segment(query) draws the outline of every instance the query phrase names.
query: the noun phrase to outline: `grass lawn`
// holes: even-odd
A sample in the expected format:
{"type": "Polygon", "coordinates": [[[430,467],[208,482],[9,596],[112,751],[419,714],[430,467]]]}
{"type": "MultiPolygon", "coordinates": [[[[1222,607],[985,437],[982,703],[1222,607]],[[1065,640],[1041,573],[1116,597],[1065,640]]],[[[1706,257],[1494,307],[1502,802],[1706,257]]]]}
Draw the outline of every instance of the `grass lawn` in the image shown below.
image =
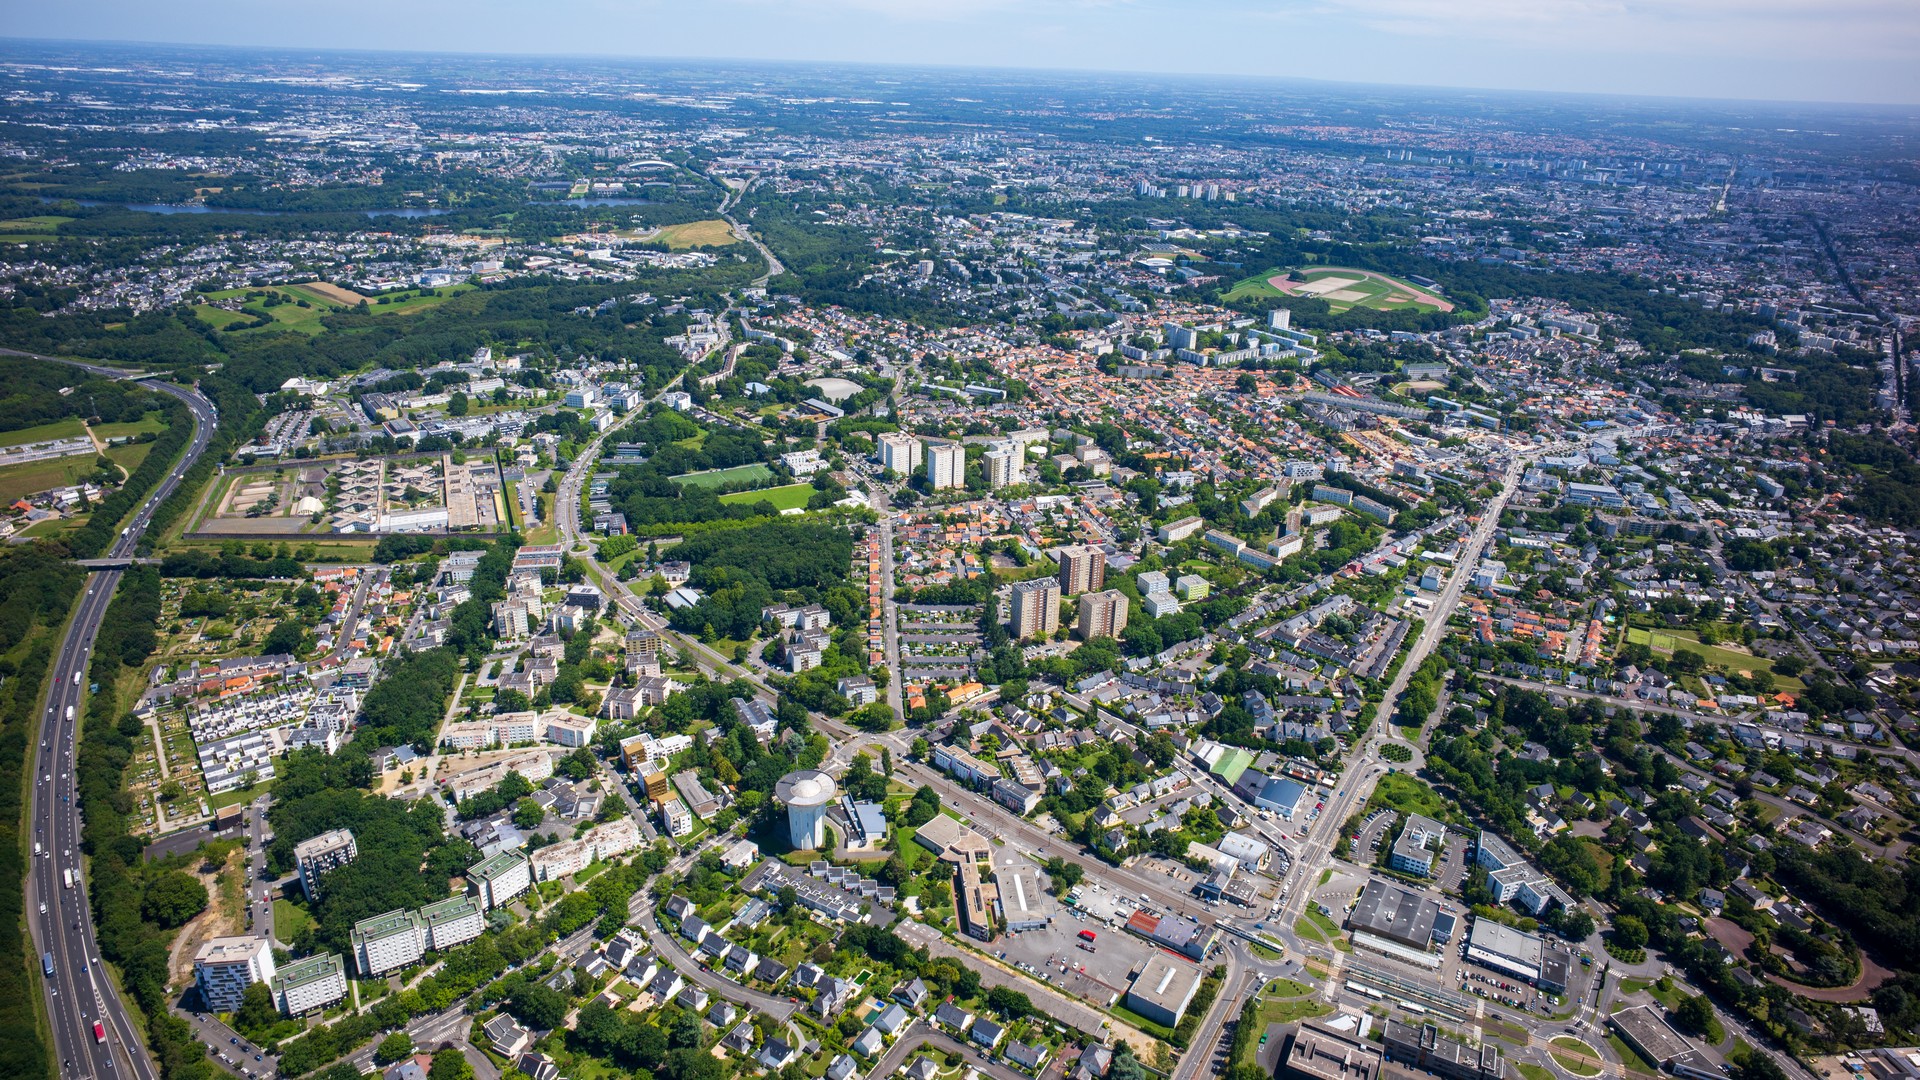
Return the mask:
{"type": "Polygon", "coordinates": [[[104,442],[115,438],[130,437],[150,433],[158,434],[166,426],[157,410],[147,414],[139,420],[133,422],[105,423],[93,425],[91,429],[97,438],[104,442]]]}
{"type": "Polygon", "coordinates": [[[1627,1071],[1654,1076],[1661,1075],[1660,1069],[1643,1057],[1615,1033],[1609,1032],[1606,1037],[1608,1044],[1626,1066],[1627,1071]]]}
{"type": "Polygon", "coordinates": [[[1317,941],[1331,943],[1342,951],[1351,951],[1351,945],[1343,939],[1338,925],[1329,917],[1320,913],[1316,908],[1308,907],[1305,916],[1295,925],[1296,932],[1317,941]]]}
{"type": "Polygon", "coordinates": [[[1445,801],[1424,782],[1409,774],[1396,772],[1381,777],[1368,803],[1369,808],[1385,806],[1408,813],[1416,813],[1443,821],[1448,813],[1445,801]]]}
{"type": "Polygon", "coordinates": [[[313,925],[313,919],[305,910],[285,899],[274,899],[273,908],[274,931],[277,939],[283,941],[291,941],[306,927],[313,925]]]}
{"type": "MultiPolygon", "coordinates": [[[[1701,643],[1695,631],[1659,631],[1640,628],[1628,628],[1625,639],[1632,644],[1645,644],[1657,652],[1671,653],[1680,648],[1700,653],[1710,665],[1718,666],[1730,671],[1771,671],[1771,660],[1736,650],[1701,643]]],[[[1775,675],[1776,684],[1788,693],[1796,692],[1788,687],[1790,683],[1803,690],[1805,685],[1798,680],[1775,675]]]]}
{"type": "Polygon", "coordinates": [[[0,467],[0,503],[11,503],[27,495],[58,487],[68,486],[94,471],[96,458],[92,453],[87,454],[11,465],[0,467]]]}
{"type": "Polygon", "coordinates": [[[258,783],[250,788],[238,788],[206,797],[211,808],[216,809],[248,802],[271,789],[273,781],[268,780],[258,783]]]}
{"type": "Polygon", "coordinates": [[[1549,1070],[1540,1066],[1522,1062],[1515,1065],[1517,1069],[1525,1080],[1556,1080],[1553,1073],[1549,1070]]]}
{"type": "Polygon", "coordinates": [[[1557,1065],[1568,1072],[1578,1076],[1598,1076],[1603,1070],[1587,1058],[1597,1060],[1601,1057],[1594,1048],[1580,1040],[1569,1036],[1555,1036],[1549,1045],[1572,1053],[1562,1053],[1550,1050],[1550,1055],[1557,1065]]]}
{"type": "Polygon", "coordinates": [[[730,225],[720,218],[668,226],[662,229],[657,239],[672,249],[678,250],[695,247],[723,247],[737,242],[730,225]]]}
{"type": "Polygon", "coordinates": [[[755,504],[763,500],[772,503],[776,510],[804,509],[814,492],[812,485],[806,482],[767,489],[734,493],[720,496],[719,501],[724,504],[755,504]]]}
{"type": "Polygon", "coordinates": [[[1266,993],[1273,996],[1290,997],[1304,996],[1312,993],[1312,987],[1294,980],[1282,978],[1274,980],[1267,985],[1266,993]]]}
{"type": "Polygon", "coordinates": [[[1327,1014],[1334,1010],[1330,1004],[1315,998],[1272,999],[1262,998],[1256,1006],[1254,1024],[1255,1039],[1250,1041],[1247,1060],[1236,1063],[1253,1064],[1252,1056],[1258,1053],[1258,1035],[1265,1033],[1269,1024],[1287,1024],[1327,1014]]]}
{"type": "Polygon", "coordinates": [[[683,485],[701,487],[717,487],[736,482],[753,482],[772,478],[772,471],[761,462],[747,465],[683,474],[670,478],[675,482],[683,485]]]}
{"type": "Polygon", "coordinates": [[[139,466],[152,450],[154,443],[138,443],[109,447],[104,455],[114,462],[130,476],[139,466]]]}
{"type": "Polygon", "coordinates": [[[59,226],[74,220],[70,217],[58,215],[37,215],[4,220],[0,220],[0,241],[17,240],[18,237],[6,235],[13,233],[50,233],[59,226]]]}
{"type": "Polygon", "coordinates": [[[84,436],[86,432],[85,424],[76,417],[11,431],[0,432],[0,446],[12,446],[84,436]]]}

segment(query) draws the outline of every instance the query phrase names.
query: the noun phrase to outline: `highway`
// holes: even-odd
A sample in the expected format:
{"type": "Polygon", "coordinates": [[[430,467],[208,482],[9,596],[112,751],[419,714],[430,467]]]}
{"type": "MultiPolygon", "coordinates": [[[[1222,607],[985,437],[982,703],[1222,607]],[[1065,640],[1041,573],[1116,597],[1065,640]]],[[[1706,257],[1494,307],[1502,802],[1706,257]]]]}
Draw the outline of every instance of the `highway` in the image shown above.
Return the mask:
{"type": "MultiPolygon", "coordinates": [[[[115,986],[101,969],[85,880],[74,764],[77,736],[86,711],[86,670],[99,629],[124,569],[112,568],[93,572],[55,662],[33,769],[35,782],[29,807],[36,853],[27,881],[28,922],[37,951],[50,956],[54,974],[43,981],[62,1077],[120,1076],[138,1080],[158,1080],[158,1071],[150,1060],[115,986]],[[94,1036],[95,1022],[103,1025],[104,1039],[94,1036]]],[[[192,413],[195,430],[184,456],[136,512],[105,556],[111,559],[131,559],[154,512],[208,445],[216,418],[213,406],[195,390],[156,380],[148,385],[183,399],[192,413]]],[[[53,357],[37,358],[76,365],[101,376],[126,376],[126,372],[53,357]]]]}

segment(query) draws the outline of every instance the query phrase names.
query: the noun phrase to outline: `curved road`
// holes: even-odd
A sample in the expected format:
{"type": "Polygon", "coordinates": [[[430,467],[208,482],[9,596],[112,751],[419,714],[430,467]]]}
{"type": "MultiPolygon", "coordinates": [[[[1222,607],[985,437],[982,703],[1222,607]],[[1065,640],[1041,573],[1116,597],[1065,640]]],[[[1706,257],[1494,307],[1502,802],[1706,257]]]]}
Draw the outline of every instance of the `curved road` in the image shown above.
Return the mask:
{"type": "MultiPolygon", "coordinates": [[[[62,1076],[158,1080],[158,1076],[112,980],[101,970],[84,878],[74,761],[79,725],[86,712],[86,671],[95,639],[123,570],[115,568],[94,571],[56,659],[33,769],[35,782],[30,809],[34,842],[40,847],[27,878],[27,914],[36,949],[52,959],[53,975],[43,981],[62,1076]],[[104,1041],[93,1034],[96,1021],[105,1029],[104,1041]]],[[[127,524],[106,555],[111,560],[131,559],[156,508],[170,495],[207,446],[217,416],[211,404],[195,390],[156,380],[149,385],[180,398],[190,408],[196,430],[185,454],[127,524]]],[[[34,358],[77,365],[97,375],[124,376],[126,372],[55,357],[34,358]]]]}

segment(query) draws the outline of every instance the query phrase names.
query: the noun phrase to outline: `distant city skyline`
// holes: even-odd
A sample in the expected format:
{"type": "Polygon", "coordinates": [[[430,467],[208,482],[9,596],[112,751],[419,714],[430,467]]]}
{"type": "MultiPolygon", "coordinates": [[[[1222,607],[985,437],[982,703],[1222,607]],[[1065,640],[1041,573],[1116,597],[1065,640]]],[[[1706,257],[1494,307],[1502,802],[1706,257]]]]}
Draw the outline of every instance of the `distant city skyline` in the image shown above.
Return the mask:
{"type": "Polygon", "coordinates": [[[184,9],[126,0],[77,0],[62,5],[9,5],[7,32],[11,37],[269,47],[683,59],[706,58],[1285,77],[1406,86],[1870,104],[1920,104],[1920,18],[1908,0],[1662,0],[1380,0],[1349,6],[1318,0],[1003,0],[708,0],[695,4],[642,0],[556,0],[535,6],[480,0],[380,4],[342,0],[317,13],[213,0],[184,9]]]}

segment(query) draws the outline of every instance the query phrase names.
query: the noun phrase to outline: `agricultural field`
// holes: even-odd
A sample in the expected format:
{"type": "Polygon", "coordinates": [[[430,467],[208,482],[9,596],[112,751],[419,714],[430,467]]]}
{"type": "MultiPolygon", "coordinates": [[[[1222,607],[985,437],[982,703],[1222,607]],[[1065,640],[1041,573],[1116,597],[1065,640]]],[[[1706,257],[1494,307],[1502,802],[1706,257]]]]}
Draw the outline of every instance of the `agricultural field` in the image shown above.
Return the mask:
{"type": "Polygon", "coordinates": [[[32,216],[0,220],[0,243],[15,243],[48,242],[58,239],[56,233],[59,226],[74,220],[70,217],[55,215],[37,215],[32,216]]]}
{"type": "Polygon", "coordinates": [[[754,504],[764,500],[773,504],[776,510],[804,509],[815,490],[810,484],[799,483],[768,489],[740,492],[720,496],[719,502],[731,504],[754,504]]]}
{"type": "Polygon", "coordinates": [[[655,239],[674,250],[681,250],[698,247],[724,247],[737,242],[730,225],[725,220],[712,219],[663,227],[655,239]]]}
{"type": "Polygon", "coordinates": [[[683,485],[699,487],[716,487],[739,482],[755,482],[772,478],[772,472],[766,465],[759,463],[683,474],[670,478],[675,482],[683,485]]]}
{"type": "Polygon", "coordinates": [[[26,496],[54,488],[72,485],[82,478],[95,473],[97,458],[91,454],[0,466],[0,504],[11,503],[26,496]]]}
{"type": "Polygon", "coordinates": [[[1357,307],[1382,311],[1451,312],[1455,306],[1427,289],[1377,272],[1347,268],[1321,267],[1295,270],[1271,269],[1238,281],[1221,299],[1228,301],[1247,297],[1313,296],[1325,300],[1333,313],[1338,314],[1357,307]]]}

